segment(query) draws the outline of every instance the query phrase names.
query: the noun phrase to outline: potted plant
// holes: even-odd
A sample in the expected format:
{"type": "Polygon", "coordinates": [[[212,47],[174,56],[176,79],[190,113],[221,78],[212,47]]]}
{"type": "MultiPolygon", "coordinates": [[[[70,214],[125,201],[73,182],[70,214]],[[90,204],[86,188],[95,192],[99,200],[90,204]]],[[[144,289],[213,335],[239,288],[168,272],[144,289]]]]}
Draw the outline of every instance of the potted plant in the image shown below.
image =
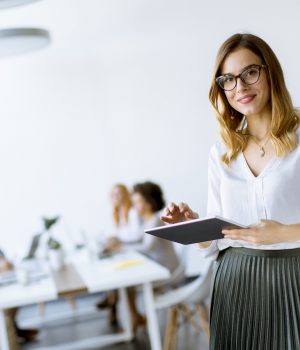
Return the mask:
{"type": "Polygon", "coordinates": [[[51,229],[54,224],[56,224],[59,219],[59,216],[57,216],[53,218],[43,218],[45,231],[49,233],[49,238],[47,243],[48,249],[48,253],[49,261],[50,265],[53,270],[59,270],[63,267],[64,263],[64,254],[61,243],[56,239],[52,237],[51,233],[51,229]]]}

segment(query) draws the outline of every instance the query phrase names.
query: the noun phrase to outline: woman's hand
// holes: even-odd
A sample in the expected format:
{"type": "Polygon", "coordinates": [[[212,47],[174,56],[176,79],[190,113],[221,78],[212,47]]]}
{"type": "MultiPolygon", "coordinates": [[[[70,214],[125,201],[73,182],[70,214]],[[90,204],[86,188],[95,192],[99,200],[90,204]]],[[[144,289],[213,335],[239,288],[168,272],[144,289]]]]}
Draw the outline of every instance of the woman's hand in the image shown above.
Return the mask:
{"type": "Polygon", "coordinates": [[[257,245],[265,245],[284,242],[293,241],[293,240],[288,233],[287,226],[276,221],[270,220],[262,220],[254,225],[253,225],[246,229],[237,229],[223,230],[224,238],[235,240],[241,240],[257,245]]]}
{"type": "Polygon", "coordinates": [[[191,210],[189,206],[185,203],[179,203],[177,206],[175,203],[171,203],[165,210],[165,215],[161,216],[161,220],[164,222],[171,224],[175,223],[182,222],[199,218],[199,215],[195,212],[191,210]]]}
{"type": "Polygon", "coordinates": [[[14,269],[13,264],[8,261],[5,257],[1,257],[0,260],[0,273],[10,271],[14,269]]]}
{"type": "Polygon", "coordinates": [[[122,246],[122,242],[116,237],[112,237],[110,238],[109,238],[103,249],[103,253],[112,253],[117,251],[120,250],[121,246],[122,246]]]}

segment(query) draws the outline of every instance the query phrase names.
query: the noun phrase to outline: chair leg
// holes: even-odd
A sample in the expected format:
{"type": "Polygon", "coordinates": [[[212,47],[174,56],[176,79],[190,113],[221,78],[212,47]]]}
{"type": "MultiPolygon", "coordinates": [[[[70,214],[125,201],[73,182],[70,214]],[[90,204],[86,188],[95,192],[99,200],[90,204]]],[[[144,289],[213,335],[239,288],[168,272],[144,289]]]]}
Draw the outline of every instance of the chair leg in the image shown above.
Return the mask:
{"type": "Polygon", "coordinates": [[[176,344],[177,326],[177,315],[178,311],[176,306],[169,309],[167,317],[167,322],[164,340],[164,344],[163,349],[166,350],[172,350],[176,348],[176,344]]]}
{"type": "Polygon", "coordinates": [[[163,350],[169,350],[171,337],[172,318],[173,316],[173,308],[170,308],[167,313],[167,317],[166,328],[165,332],[164,341],[163,350]]]}
{"type": "Polygon", "coordinates": [[[182,311],[187,322],[190,323],[197,332],[199,331],[199,328],[193,317],[193,313],[192,312],[187,304],[179,304],[180,308],[182,311]]]}
{"type": "Polygon", "coordinates": [[[209,314],[207,306],[204,304],[199,304],[196,306],[200,320],[201,325],[204,331],[208,338],[210,337],[209,319],[209,314]]]}
{"type": "Polygon", "coordinates": [[[38,309],[39,315],[40,317],[44,317],[45,315],[45,309],[46,305],[45,302],[42,302],[38,303],[38,309]]]}
{"type": "Polygon", "coordinates": [[[174,307],[174,310],[172,319],[172,323],[171,338],[170,350],[176,350],[177,346],[177,337],[178,323],[177,318],[178,320],[178,315],[179,311],[177,307],[174,307]]]}
{"type": "Polygon", "coordinates": [[[77,305],[76,300],[74,296],[70,295],[71,296],[67,296],[66,298],[70,305],[73,311],[75,311],[77,309],[77,305]]]}

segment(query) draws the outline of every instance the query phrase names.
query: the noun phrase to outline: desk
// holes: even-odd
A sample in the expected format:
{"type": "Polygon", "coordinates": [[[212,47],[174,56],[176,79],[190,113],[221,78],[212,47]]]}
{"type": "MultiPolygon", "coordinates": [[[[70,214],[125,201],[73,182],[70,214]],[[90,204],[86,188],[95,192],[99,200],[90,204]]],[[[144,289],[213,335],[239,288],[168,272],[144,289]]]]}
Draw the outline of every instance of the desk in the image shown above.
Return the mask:
{"type": "MultiPolygon", "coordinates": [[[[79,288],[81,294],[84,292],[92,293],[118,289],[120,296],[120,305],[123,309],[122,315],[123,327],[124,331],[118,334],[106,335],[82,340],[57,346],[39,348],[39,350],[76,350],[97,347],[123,341],[131,341],[132,335],[130,317],[127,300],[127,295],[125,288],[132,286],[142,285],[147,320],[147,324],[151,346],[151,350],[161,350],[161,342],[156,312],[155,312],[152,286],[152,282],[169,278],[170,274],[168,270],[160,265],[140,254],[133,251],[121,253],[109,258],[93,261],[80,261],[76,255],[70,259],[81,280],[85,283],[85,288],[79,288]]],[[[74,294],[75,291],[71,288],[63,288],[62,284],[57,272],[55,278],[51,276],[36,283],[25,286],[20,286],[16,284],[0,288],[0,328],[1,350],[9,350],[4,313],[4,309],[13,307],[17,307],[40,302],[45,302],[58,299],[63,289],[63,295],[74,294]],[[59,289],[55,283],[59,280],[59,289]]],[[[73,287],[78,289],[78,277],[73,287]]]]}

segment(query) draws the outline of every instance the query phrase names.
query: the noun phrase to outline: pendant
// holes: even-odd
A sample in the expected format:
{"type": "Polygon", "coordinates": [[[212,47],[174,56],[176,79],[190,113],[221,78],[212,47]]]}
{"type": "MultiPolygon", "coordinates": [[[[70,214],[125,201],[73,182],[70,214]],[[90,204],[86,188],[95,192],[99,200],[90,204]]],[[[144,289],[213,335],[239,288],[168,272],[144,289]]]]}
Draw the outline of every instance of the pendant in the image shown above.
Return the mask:
{"type": "Polygon", "coordinates": [[[264,157],[265,155],[265,151],[264,147],[261,147],[261,157],[264,157]]]}

